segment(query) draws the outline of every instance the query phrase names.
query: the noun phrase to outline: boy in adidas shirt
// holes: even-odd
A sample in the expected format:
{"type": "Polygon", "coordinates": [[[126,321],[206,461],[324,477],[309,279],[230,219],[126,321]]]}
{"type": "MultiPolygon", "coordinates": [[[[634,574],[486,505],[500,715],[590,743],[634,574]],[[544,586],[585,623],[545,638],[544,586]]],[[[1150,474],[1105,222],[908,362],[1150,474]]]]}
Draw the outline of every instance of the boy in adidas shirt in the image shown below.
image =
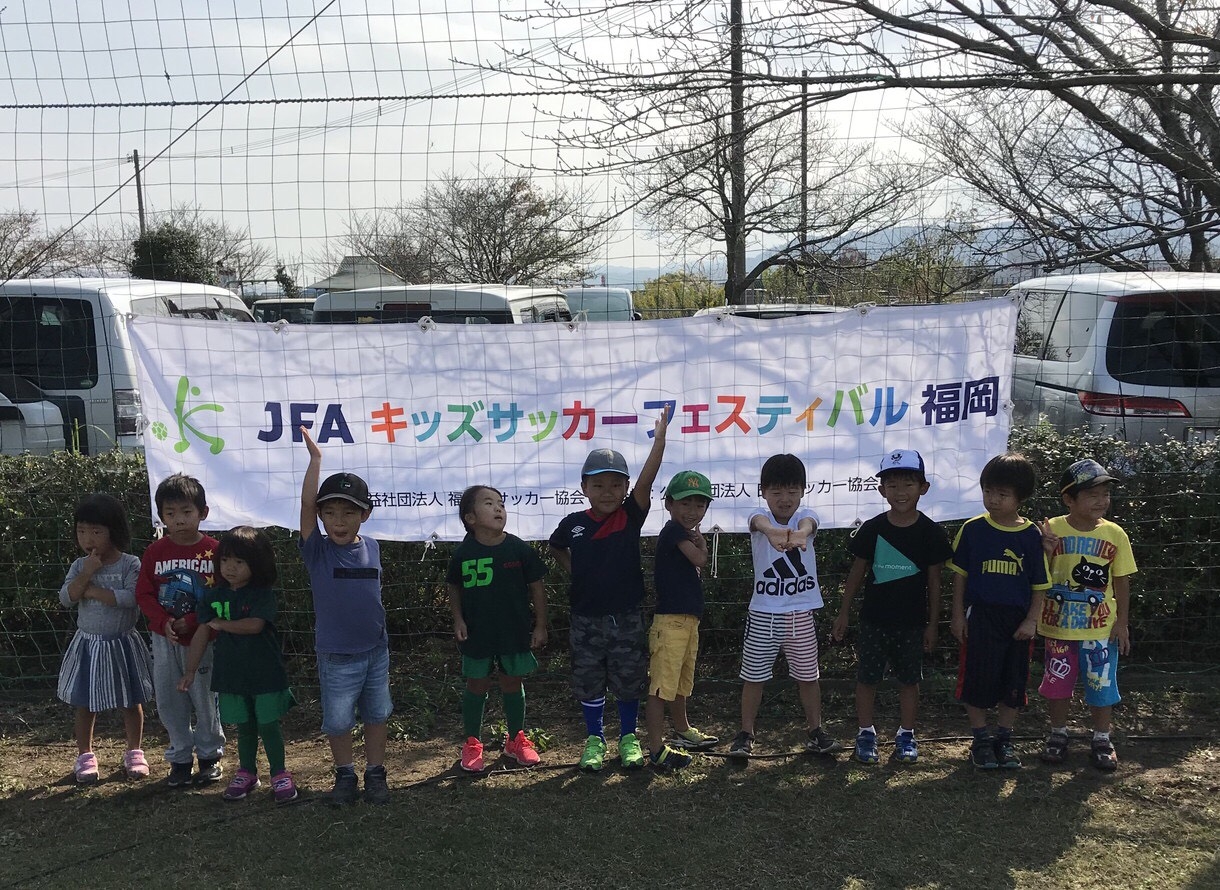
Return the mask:
{"type": "Polygon", "coordinates": [[[743,681],[740,730],[730,748],[729,756],[742,759],[750,756],[755,735],[755,720],[760,706],[765,682],[771,678],[777,655],[783,650],[792,678],[798,682],[799,695],[809,729],[806,750],[826,754],[842,747],[824,731],[821,722],[818,652],[814,611],[824,606],[816,576],[816,559],[811,545],[818,526],[817,515],[800,505],[806,488],[805,466],[795,455],[781,454],[770,457],[761,469],[760,489],[767,508],[758,510],[749,516],[754,572],[754,588],[748,611],[740,676],[743,681]]]}
{"type": "Polygon", "coordinates": [[[932,651],[937,641],[942,566],[953,554],[946,531],[918,510],[919,498],[929,490],[923,458],[916,450],[894,450],[882,460],[878,473],[879,489],[890,509],[863,523],[849,538],[848,550],[855,558],[845,583],[841,607],[832,629],[832,639],[843,641],[848,625],[851,605],[858,592],[864,591],[856,647],[858,665],[855,701],[859,728],[852,756],[861,763],[876,763],[880,760],[874,718],[875,691],[889,666],[899,684],[900,724],[892,758],[903,763],[915,763],[918,757],[914,728],[918,709],[923,653],[932,651]]]}

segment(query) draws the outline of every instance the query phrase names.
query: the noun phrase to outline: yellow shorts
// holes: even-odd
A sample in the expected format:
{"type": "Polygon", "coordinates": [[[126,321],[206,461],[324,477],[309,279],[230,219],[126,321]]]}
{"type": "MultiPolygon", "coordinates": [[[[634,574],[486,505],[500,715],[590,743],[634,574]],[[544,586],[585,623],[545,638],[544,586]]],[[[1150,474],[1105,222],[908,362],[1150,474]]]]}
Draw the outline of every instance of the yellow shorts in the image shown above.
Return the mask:
{"type": "Polygon", "coordinates": [[[658,614],[654,618],[649,635],[650,661],[648,693],[666,701],[672,701],[678,696],[689,697],[693,689],[694,669],[698,648],[698,635],[699,619],[692,615],[670,614],[658,614]]]}

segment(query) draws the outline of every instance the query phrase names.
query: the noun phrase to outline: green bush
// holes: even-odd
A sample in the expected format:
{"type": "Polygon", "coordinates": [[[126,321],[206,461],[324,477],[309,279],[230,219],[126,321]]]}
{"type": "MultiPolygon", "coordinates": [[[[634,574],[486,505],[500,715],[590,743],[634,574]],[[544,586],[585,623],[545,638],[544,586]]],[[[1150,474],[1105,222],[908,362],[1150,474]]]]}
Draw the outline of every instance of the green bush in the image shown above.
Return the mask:
{"type": "MultiPolygon", "coordinates": [[[[1167,670],[1220,663],[1220,598],[1216,597],[1220,551],[1220,450],[1216,443],[1171,442],[1135,446],[1088,434],[1059,435],[1046,426],[1013,430],[1010,447],[1029,456],[1039,470],[1040,487],[1024,512],[1037,520],[1065,512],[1056,488],[1060,474],[1073,460],[1093,456],[1124,480],[1115,487],[1111,517],[1129,532],[1140,571],[1132,583],[1133,660],[1167,670]]],[[[89,492],[108,491],[125,503],[133,524],[133,552],[140,553],[152,537],[147,474],[142,456],[111,453],[89,457],[62,453],[47,457],[0,457],[0,639],[0,685],[53,679],[71,627],[70,615],[58,606],[56,594],[77,551],[70,519],[76,501],[89,492]]],[[[392,644],[423,672],[438,673],[457,669],[443,579],[452,544],[383,543],[384,595],[392,644]]],[[[701,627],[703,675],[731,679],[735,673],[752,575],[748,536],[738,533],[719,535],[717,565],[703,574],[708,608],[701,627]]],[[[280,622],[289,659],[303,672],[311,668],[313,619],[308,584],[292,530],[270,529],[281,575],[280,622]]],[[[821,623],[826,629],[836,610],[850,560],[846,548],[847,530],[828,530],[816,538],[819,573],[827,604],[821,623]]],[[[567,627],[566,578],[555,568],[547,578],[552,630],[548,657],[561,667],[567,627]]],[[[848,649],[825,649],[826,674],[850,675],[852,656],[848,649]]],[[[945,629],[935,662],[949,670],[956,662],[956,653],[945,629]]],[[[650,575],[652,540],[644,543],[645,576],[650,575]]],[[[948,615],[948,582],[946,577],[943,617],[948,615]]]]}

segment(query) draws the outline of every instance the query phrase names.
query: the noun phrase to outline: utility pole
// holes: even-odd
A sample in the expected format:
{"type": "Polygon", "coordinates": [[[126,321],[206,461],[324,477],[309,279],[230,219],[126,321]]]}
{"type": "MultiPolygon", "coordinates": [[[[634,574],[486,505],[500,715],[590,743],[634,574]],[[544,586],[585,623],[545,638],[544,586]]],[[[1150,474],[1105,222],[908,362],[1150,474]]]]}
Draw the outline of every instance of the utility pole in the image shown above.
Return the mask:
{"type": "Polygon", "coordinates": [[[130,157],[135,167],[135,180],[137,197],[138,217],[140,236],[143,239],[146,233],[144,203],[142,190],[141,169],[138,152],[137,150],[133,150],[130,157]]]}
{"type": "Polygon", "coordinates": [[[730,63],[731,67],[730,88],[731,120],[730,149],[730,179],[731,183],[730,208],[732,235],[728,260],[728,280],[726,284],[726,302],[732,304],[744,303],[745,255],[744,223],[745,217],[745,115],[743,57],[743,0],[730,0],[730,63]]]}
{"type": "Polygon", "coordinates": [[[807,241],[808,237],[808,72],[802,69],[800,123],[801,143],[800,152],[801,166],[800,189],[800,220],[799,229],[801,262],[800,267],[804,293],[806,297],[810,296],[809,270],[806,261],[808,257],[807,241]]]}

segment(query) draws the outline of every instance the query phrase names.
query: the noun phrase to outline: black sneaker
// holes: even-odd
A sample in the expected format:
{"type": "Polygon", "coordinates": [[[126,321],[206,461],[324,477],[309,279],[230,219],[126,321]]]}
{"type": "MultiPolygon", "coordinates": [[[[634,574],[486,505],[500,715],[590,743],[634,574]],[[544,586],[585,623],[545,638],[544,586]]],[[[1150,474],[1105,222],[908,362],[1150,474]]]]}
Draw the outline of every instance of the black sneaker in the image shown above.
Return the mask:
{"type": "Polygon", "coordinates": [[[974,739],[971,748],[971,761],[976,768],[983,770],[994,770],[999,767],[993,739],[989,735],[974,739]]]}
{"type": "Polygon", "coordinates": [[[366,803],[376,805],[382,805],[390,803],[390,793],[388,786],[386,769],[383,765],[374,767],[367,767],[364,773],[364,791],[363,798],[366,803]]]}
{"type": "Polygon", "coordinates": [[[691,764],[693,760],[692,756],[680,750],[666,744],[656,753],[650,756],[649,761],[652,767],[662,772],[672,772],[683,769],[691,764]]]}
{"type": "Polygon", "coordinates": [[[171,762],[171,767],[169,775],[166,781],[167,785],[172,788],[185,787],[191,785],[193,781],[193,761],[181,762],[171,762]]]}
{"type": "Polygon", "coordinates": [[[1019,769],[1023,766],[1017,754],[1010,738],[997,738],[994,743],[994,753],[998,768],[1005,769],[1019,769]]]}
{"type": "Polygon", "coordinates": [[[804,744],[805,750],[811,753],[826,754],[834,753],[842,749],[842,744],[827,733],[821,725],[814,730],[809,731],[807,739],[804,744]]]}
{"type": "Polygon", "coordinates": [[[223,775],[223,771],[219,758],[215,759],[200,759],[198,762],[198,771],[194,777],[194,783],[201,785],[206,785],[219,781],[223,775]]]}
{"type": "Polygon", "coordinates": [[[737,734],[732,743],[727,755],[731,758],[744,760],[750,757],[752,753],[752,744],[754,740],[754,734],[742,731],[737,734]]]}
{"type": "Polygon", "coordinates": [[[359,797],[359,782],[354,770],[336,770],[334,785],[326,798],[327,802],[334,806],[342,806],[356,803],[359,797]]]}

